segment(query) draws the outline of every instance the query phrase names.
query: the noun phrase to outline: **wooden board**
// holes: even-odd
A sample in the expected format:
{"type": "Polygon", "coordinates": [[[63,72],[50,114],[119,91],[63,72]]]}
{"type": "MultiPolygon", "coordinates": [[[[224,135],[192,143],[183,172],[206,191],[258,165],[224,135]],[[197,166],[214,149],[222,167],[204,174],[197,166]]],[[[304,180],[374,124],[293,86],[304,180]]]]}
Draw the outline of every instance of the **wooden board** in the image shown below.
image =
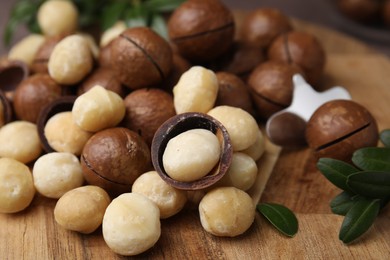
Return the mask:
{"type": "MultiPolygon", "coordinates": [[[[379,216],[374,225],[361,239],[348,246],[338,240],[338,232],[343,218],[332,214],[329,208],[329,200],[340,191],[331,185],[315,168],[315,163],[308,149],[292,150],[283,150],[268,143],[266,156],[259,162],[260,175],[255,188],[250,191],[255,201],[282,203],[296,212],[299,222],[299,233],[293,238],[287,238],[281,235],[258,215],[252,227],[243,235],[235,238],[222,238],[213,236],[205,232],[201,227],[197,211],[189,208],[171,218],[162,221],[162,236],[153,248],[135,258],[160,259],[334,259],[390,259],[390,211],[389,207],[379,216]]],[[[54,221],[53,211],[56,201],[37,196],[30,207],[21,213],[11,214],[0,214],[0,259],[119,259],[123,258],[113,253],[105,244],[100,229],[89,235],[83,235],[60,228],[54,221]]],[[[295,24],[297,29],[311,32],[317,36],[325,46],[328,59],[322,89],[338,85],[346,87],[351,93],[353,99],[368,108],[377,120],[380,130],[390,127],[390,60],[352,39],[328,29],[296,21],[295,24]]]]}

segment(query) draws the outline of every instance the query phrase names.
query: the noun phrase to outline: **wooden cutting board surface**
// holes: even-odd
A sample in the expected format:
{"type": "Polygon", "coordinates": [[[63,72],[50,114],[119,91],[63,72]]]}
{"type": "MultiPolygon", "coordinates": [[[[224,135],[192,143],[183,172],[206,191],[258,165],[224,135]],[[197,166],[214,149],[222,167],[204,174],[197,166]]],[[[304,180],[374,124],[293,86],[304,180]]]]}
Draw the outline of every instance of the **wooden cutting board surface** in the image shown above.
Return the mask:
{"type": "MultiPolygon", "coordinates": [[[[367,233],[353,244],[346,246],[338,238],[339,229],[342,222],[342,217],[332,214],[329,207],[329,200],[340,191],[333,186],[319,173],[309,150],[305,148],[298,150],[284,150],[267,143],[267,152],[259,162],[259,177],[255,187],[250,191],[255,201],[282,203],[293,210],[297,215],[299,223],[299,233],[293,238],[288,238],[281,235],[258,214],[255,222],[245,234],[235,238],[222,238],[213,236],[202,230],[197,210],[188,208],[177,215],[162,221],[162,236],[154,247],[135,258],[160,259],[390,259],[390,206],[384,210],[367,233]]],[[[115,254],[106,246],[100,229],[88,236],[64,230],[54,222],[53,211],[56,201],[37,195],[31,206],[21,213],[11,214],[0,214],[0,259],[119,259],[124,258],[115,254]]],[[[352,94],[352,99],[366,107],[376,118],[380,130],[390,127],[390,60],[384,56],[373,51],[360,42],[328,29],[301,22],[295,21],[295,29],[309,31],[318,37],[325,47],[328,58],[322,88],[324,89],[337,85],[345,86],[352,94]]],[[[243,15],[237,12],[237,17],[243,15]]]]}

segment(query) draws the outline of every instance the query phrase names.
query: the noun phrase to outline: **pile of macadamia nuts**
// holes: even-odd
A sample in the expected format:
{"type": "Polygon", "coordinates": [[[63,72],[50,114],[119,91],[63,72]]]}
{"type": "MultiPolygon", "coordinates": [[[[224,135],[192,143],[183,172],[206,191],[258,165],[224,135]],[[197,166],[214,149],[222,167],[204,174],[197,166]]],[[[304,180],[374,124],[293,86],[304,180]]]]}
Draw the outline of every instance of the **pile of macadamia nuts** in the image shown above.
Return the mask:
{"type": "MultiPolygon", "coordinates": [[[[149,249],[158,241],[161,231],[161,219],[172,217],[188,205],[195,203],[199,210],[201,226],[208,232],[217,236],[239,236],[249,229],[255,218],[255,205],[247,191],[254,185],[258,172],[258,162],[265,150],[264,136],[259,126],[272,114],[288,106],[292,98],[292,74],[301,73],[313,85],[320,84],[325,62],[325,54],[320,42],[312,34],[294,30],[290,20],[278,10],[267,8],[254,10],[245,17],[241,28],[237,28],[232,12],[219,1],[192,0],[186,1],[172,13],[168,20],[169,41],[146,27],[127,28],[121,20],[102,34],[98,44],[88,33],[77,31],[78,11],[70,0],[53,0],[44,2],[37,15],[43,34],[28,36],[12,47],[7,58],[0,61],[1,102],[0,113],[0,213],[19,212],[29,206],[36,192],[43,196],[58,200],[54,210],[55,220],[62,228],[88,234],[102,226],[104,240],[115,253],[122,255],[137,255],[149,249]],[[151,151],[156,132],[168,119],[187,113],[200,113],[214,118],[227,129],[231,155],[223,165],[228,170],[221,179],[206,188],[190,191],[174,187],[163,180],[152,164],[151,151]]],[[[204,178],[220,164],[224,147],[215,133],[191,120],[188,130],[170,139],[163,155],[163,166],[177,182],[191,182],[204,178]]]]}

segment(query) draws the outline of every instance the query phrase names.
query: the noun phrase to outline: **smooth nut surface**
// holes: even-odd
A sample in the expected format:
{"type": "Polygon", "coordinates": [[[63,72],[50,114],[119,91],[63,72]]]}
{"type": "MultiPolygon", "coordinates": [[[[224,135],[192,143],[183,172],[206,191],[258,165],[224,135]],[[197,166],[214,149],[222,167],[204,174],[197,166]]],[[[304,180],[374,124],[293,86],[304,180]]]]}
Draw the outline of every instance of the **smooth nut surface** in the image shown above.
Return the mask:
{"type": "Polygon", "coordinates": [[[50,57],[48,65],[49,74],[57,83],[66,85],[70,85],[75,84],[79,82],[91,71],[93,64],[93,59],[91,51],[87,41],[83,37],[79,35],[71,35],[66,37],[57,44],[54,48],[50,57]]]}
{"type": "Polygon", "coordinates": [[[125,193],[114,199],[107,208],[104,215],[102,227],[103,237],[108,246],[116,253],[121,255],[128,256],[137,255],[151,248],[158,240],[160,238],[161,232],[160,216],[159,209],[154,202],[142,195],[134,193],[125,193]]]}
{"type": "Polygon", "coordinates": [[[116,126],[123,118],[125,114],[125,106],[122,98],[116,93],[106,89],[101,86],[97,85],[77,98],[74,103],[72,110],[73,119],[78,126],[85,131],[96,132],[103,129],[116,126]]]}
{"type": "Polygon", "coordinates": [[[102,224],[104,213],[111,201],[111,200],[107,192],[103,189],[96,186],[88,185],[73,189],[65,193],[57,202],[54,209],[54,217],[56,222],[62,227],[68,230],[76,231],[81,233],[88,234],[94,232],[102,224]]]}
{"type": "Polygon", "coordinates": [[[113,40],[117,37],[124,31],[128,28],[127,27],[124,21],[117,21],[114,25],[103,32],[101,36],[99,45],[102,48],[106,46],[113,40]]]}
{"type": "Polygon", "coordinates": [[[18,212],[24,210],[28,206],[29,206],[34,197],[35,193],[35,189],[33,183],[33,179],[30,171],[28,167],[22,163],[13,159],[9,158],[0,158],[0,213],[13,213],[18,212]]]}
{"type": "Polygon", "coordinates": [[[334,100],[326,103],[319,107],[313,114],[307,124],[306,131],[306,139],[309,146],[318,157],[330,157],[345,160],[350,160],[353,152],[360,148],[370,146],[376,146],[378,141],[378,130],[376,121],[367,109],[355,102],[350,100],[334,100]]]}
{"type": "Polygon", "coordinates": [[[199,66],[195,66],[183,73],[177,85],[173,89],[174,99],[174,103],[175,109],[177,114],[188,112],[196,112],[207,113],[214,105],[218,92],[218,83],[217,78],[214,72],[203,67],[199,66]]]}
{"type": "Polygon", "coordinates": [[[19,60],[25,62],[30,68],[31,64],[32,66],[33,60],[38,50],[45,40],[44,36],[37,34],[31,34],[22,39],[11,48],[8,54],[8,58],[12,60],[19,60]]]}
{"type": "Polygon", "coordinates": [[[259,128],[258,134],[256,140],[256,142],[250,146],[248,148],[241,151],[242,152],[248,155],[253,159],[256,161],[258,161],[264,153],[265,151],[265,139],[263,134],[261,130],[259,128]]]}

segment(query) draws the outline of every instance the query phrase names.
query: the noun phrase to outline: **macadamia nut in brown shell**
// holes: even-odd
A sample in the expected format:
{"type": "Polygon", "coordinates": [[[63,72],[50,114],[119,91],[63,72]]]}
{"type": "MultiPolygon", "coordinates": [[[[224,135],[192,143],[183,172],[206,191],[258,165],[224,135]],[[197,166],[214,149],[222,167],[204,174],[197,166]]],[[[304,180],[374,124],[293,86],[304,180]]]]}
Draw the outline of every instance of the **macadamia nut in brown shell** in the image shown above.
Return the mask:
{"type": "Polygon", "coordinates": [[[111,63],[119,78],[122,83],[131,89],[137,89],[145,87],[150,87],[160,83],[168,76],[172,66],[172,51],[167,41],[160,36],[151,29],[146,27],[136,27],[132,28],[129,28],[124,31],[114,40],[110,43],[111,63]]]}
{"type": "Polygon", "coordinates": [[[207,1],[202,0],[200,1],[186,1],[175,10],[168,21],[168,26],[169,36],[172,41],[177,47],[181,55],[191,61],[210,61],[228,50],[234,39],[235,26],[233,16],[230,10],[219,0],[207,1]]]}
{"type": "Polygon", "coordinates": [[[311,117],[307,124],[306,131],[306,139],[309,146],[314,152],[317,157],[329,157],[349,161],[354,151],[363,147],[376,146],[378,141],[378,130],[376,121],[367,109],[354,101],[346,100],[334,100],[324,104],[317,109],[311,117]]]}
{"type": "Polygon", "coordinates": [[[84,176],[89,184],[99,186],[111,193],[118,194],[130,191],[132,185],[136,178],[143,173],[149,170],[151,166],[150,149],[142,138],[136,133],[126,128],[115,127],[100,131],[93,135],[88,141],[84,147],[81,157],[81,163],[84,176]]]}

